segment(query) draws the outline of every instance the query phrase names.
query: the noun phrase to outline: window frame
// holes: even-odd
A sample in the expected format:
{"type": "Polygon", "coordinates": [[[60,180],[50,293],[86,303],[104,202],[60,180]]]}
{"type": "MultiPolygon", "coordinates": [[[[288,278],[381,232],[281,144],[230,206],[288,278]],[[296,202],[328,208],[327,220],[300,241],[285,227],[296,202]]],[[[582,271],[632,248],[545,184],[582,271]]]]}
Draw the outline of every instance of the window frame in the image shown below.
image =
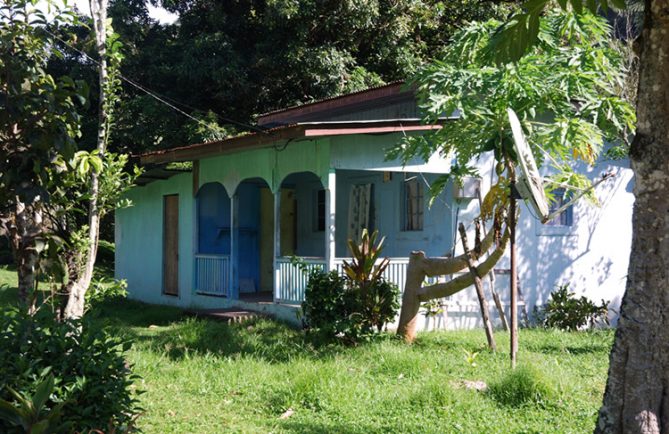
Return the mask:
{"type": "Polygon", "coordinates": [[[407,179],[402,182],[401,195],[401,205],[400,228],[401,232],[420,232],[424,230],[425,224],[425,197],[424,186],[416,177],[407,179]],[[416,194],[415,199],[410,198],[411,192],[410,184],[416,184],[416,194]],[[415,202],[415,210],[411,210],[409,206],[410,202],[415,202]],[[415,227],[413,221],[416,220],[415,227]]]}

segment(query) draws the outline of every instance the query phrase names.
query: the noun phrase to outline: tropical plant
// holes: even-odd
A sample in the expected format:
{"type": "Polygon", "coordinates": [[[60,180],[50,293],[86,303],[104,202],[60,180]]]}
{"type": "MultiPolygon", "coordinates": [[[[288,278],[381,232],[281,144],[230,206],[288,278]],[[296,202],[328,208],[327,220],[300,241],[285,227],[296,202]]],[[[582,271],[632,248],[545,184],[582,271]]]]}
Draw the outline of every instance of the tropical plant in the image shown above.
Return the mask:
{"type": "Polygon", "coordinates": [[[13,397],[14,403],[0,399],[0,418],[13,426],[20,427],[28,434],[40,434],[53,432],[60,422],[61,413],[65,402],[61,402],[57,404],[50,409],[46,407],[47,402],[54,389],[54,375],[48,374],[44,380],[37,385],[35,392],[32,396],[18,392],[10,387],[6,388],[13,397]]]}
{"type": "Polygon", "coordinates": [[[385,237],[382,237],[377,244],[378,230],[376,230],[370,235],[366,227],[362,232],[360,242],[352,240],[348,240],[348,245],[352,258],[351,262],[343,261],[343,269],[347,278],[348,278],[352,285],[357,287],[364,291],[369,287],[372,286],[382,278],[382,274],[388,266],[390,262],[389,258],[380,258],[381,253],[385,237]]]}
{"type": "Polygon", "coordinates": [[[578,330],[584,327],[592,328],[597,322],[609,323],[608,318],[608,308],[609,302],[603,300],[599,306],[583,296],[577,298],[575,293],[569,290],[569,284],[558,285],[556,290],[552,292],[547,303],[539,312],[539,316],[542,326],[549,328],[556,328],[564,330],[578,330]]]}
{"type": "MultiPolygon", "coordinates": [[[[570,191],[582,191],[593,183],[583,174],[575,171],[576,163],[594,165],[606,141],[626,140],[635,127],[635,112],[622,96],[626,70],[621,44],[612,38],[610,25],[602,18],[592,14],[581,14],[552,8],[537,18],[538,38],[534,47],[514,63],[496,64],[490,48],[502,23],[495,20],[468,25],[455,35],[441,58],[421,69],[412,81],[417,90],[419,103],[427,123],[437,124],[441,127],[419,136],[409,136],[388,154],[390,158],[400,158],[406,162],[415,157],[427,159],[436,152],[449,157],[452,162],[450,173],[431,184],[431,194],[434,198],[451,181],[478,174],[475,162],[486,152],[494,158],[497,177],[483,201],[482,215],[495,220],[495,232],[502,234],[501,222],[507,210],[511,183],[515,181],[515,168],[518,162],[507,112],[510,107],[517,113],[537,164],[548,171],[556,182],[548,183],[547,192],[559,186],[570,191]]],[[[472,284],[465,278],[419,290],[424,277],[419,272],[406,287],[398,333],[410,341],[415,334],[415,320],[421,302],[450,295],[472,284]]],[[[427,262],[423,260],[422,269],[457,271],[465,267],[460,259],[427,262]]],[[[507,226],[515,226],[516,215],[512,215],[507,226]]],[[[488,257],[484,269],[493,268],[488,257]]],[[[586,197],[595,202],[592,190],[586,197]]]]}
{"type": "Polygon", "coordinates": [[[23,432],[26,425],[32,425],[34,433],[48,421],[51,433],[87,432],[96,429],[106,431],[110,425],[121,432],[133,426],[135,418],[141,413],[133,383],[136,379],[123,354],[130,348],[131,342],[114,337],[87,319],[57,322],[51,313],[42,309],[32,316],[16,309],[4,309],[0,314],[0,400],[6,401],[1,406],[4,417],[0,417],[0,432],[6,433],[23,432]],[[10,409],[7,403],[14,407],[15,411],[10,409]]]}
{"type": "Polygon", "coordinates": [[[342,337],[347,343],[356,343],[362,339],[367,339],[376,332],[381,332],[385,324],[394,319],[399,307],[399,290],[395,285],[385,280],[382,275],[389,263],[389,258],[380,258],[383,245],[383,239],[377,242],[378,232],[371,233],[364,229],[359,244],[349,239],[349,247],[353,260],[344,262],[344,277],[339,276],[335,270],[328,273],[321,270],[315,270],[310,274],[302,307],[307,327],[316,330],[328,339],[342,337]]]}
{"type": "MultiPolygon", "coordinates": [[[[666,97],[666,72],[669,68],[668,45],[669,22],[666,18],[666,3],[660,0],[649,0],[644,2],[642,34],[634,43],[638,58],[638,87],[629,94],[635,95],[638,123],[636,134],[628,152],[635,177],[632,249],[626,289],[621,305],[618,329],[610,358],[609,377],[595,433],[624,433],[629,432],[652,433],[660,432],[669,425],[669,414],[662,409],[667,397],[664,389],[657,386],[669,382],[669,360],[664,349],[669,336],[669,322],[665,313],[667,280],[665,271],[669,266],[669,238],[658,235],[658,229],[666,226],[669,191],[669,122],[669,104],[666,97]],[[644,374],[639,376],[639,366],[643,366],[644,374]]],[[[552,2],[545,0],[530,0],[520,13],[521,17],[514,16],[498,33],[497,37],[508,49],[500,49],[499,61],[507,61],[523,55],[537,40],[538,29],[534,26],[528,27],[527,23],[536,20],[552,2]]],[[[585,13],[584,6],[593,13],[608,3],[576,0],[559,0],[562,9],[573,8],[578,14],[585,13]]],[[[621,9],[639,2],[611,1],[621,9]]]]}

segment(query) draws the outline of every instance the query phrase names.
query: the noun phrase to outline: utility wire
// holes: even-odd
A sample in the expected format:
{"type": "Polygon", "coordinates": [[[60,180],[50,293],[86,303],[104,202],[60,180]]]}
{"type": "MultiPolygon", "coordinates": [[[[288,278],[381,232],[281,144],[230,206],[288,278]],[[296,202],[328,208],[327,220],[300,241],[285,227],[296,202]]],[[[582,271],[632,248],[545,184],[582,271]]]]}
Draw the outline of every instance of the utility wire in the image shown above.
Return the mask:
{"type": "MultiPolygon", "coordinates": [[[[119,72],[118,74],[121,79],[132,86],[150,96],[156,100],[182,115],[194,121],[215,133],[220,133],[220,131],[212,127],[205,122],[193,116],[175,105],[175,103],[192,110],[198,110],[198,109],[153,91],[126,77],[119,72]],[[170,99],[173,103],[169,102],[170,99]]],[[[42,29],[58,41],[95,64],[100,67],[100,62],[93,58],[88,54],[72,45],[47,29],[42,29]]],[[[224,117],[214,113],[216,117],[225,122],[230,123],[258,132],[266,134],[272,134],[261,128],[230,119],[224,117]]]]}

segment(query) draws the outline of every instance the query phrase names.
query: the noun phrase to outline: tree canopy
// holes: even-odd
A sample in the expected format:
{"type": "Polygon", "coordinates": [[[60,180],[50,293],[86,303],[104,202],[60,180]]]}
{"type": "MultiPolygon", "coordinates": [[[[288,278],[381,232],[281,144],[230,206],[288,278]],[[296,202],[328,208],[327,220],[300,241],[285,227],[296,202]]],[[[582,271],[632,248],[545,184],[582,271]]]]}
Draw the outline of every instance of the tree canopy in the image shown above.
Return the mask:
{"type": "MultiPolygon", "coordinates": [[[[438,124],[442,127],[422,135],[408,136],[388,154],[390,158],[400,158],[405,162],[418,156],[427,160],[436,152],[451,161],[451,172],[431,184],[433,198],[452,180],[477,174],[476,163],[486,152],[495,155],[497,177],[484,199],[481,208],[481,217],[486,220],[492,218],[496,243],[490,237],[480,243],[479,254],[496,247],[485,260],[477,266],[479,277],[485,275],[503,255],[506,242],[515,227],[516,213],[509,198],[511,182],[515,180],[515,166],[518,162],[507,111],[511,107],[518,115],[538,165],[550,165],[560,186],[582,191],[592,183],[572,168],[576,159],[592,165],[601,151],[605,140],[616,140],[634,129],[635,115],[631,107],[621,96],[625,73],[622,51],[611,38],[611,29],[603,18],[590,14],[577,15],[571,12],[558,9],[548,11],[539,18],[537,43],[515,63],[496,63],[492,43],[501,23],[496,20],[471,24],[456,33],[440,59],[421,68],[412,81],[418,92],[419,103],[427,123],[438,124]]],[[[472,273],[445,282],[424,286],[425,277],[454,273],[465,268],[479,257],[426,258],[424,254],[414,252],[410,258],[398,332],[407,341],[413,340],[420,303],[456,293],[476,283],[472,273]]],[[[551,190],[555,184],[549,184],[546,189],[551,190]]]]}
{"type": "MultiPolygon", "coordinates": [[[[161,98],[198,119],[192,120],[125,82],[116,127],[112,133],[113,150],[129,150],[136,152],[216,139],[248,128],[242,124],[254,124],[254,115],[275,109],[328,97],[405,78],[445,47],[455,30],[465,22],[504,16],[511,6],[468,0],[446,2],[431,0],[298,1],[286,0],[246,0],[231,2],[207,0],[166,0],[153,2],[179,14],[179,21],[172,25],[161,25],[149,19],[144,0],[118,1],[110,2],[109,15],[123,41],[125,58],[121,70],[123,75],[156,92],[161,98]]],[[[78,56],[67,57],[66,61],[53,66],[86,75],[91,73],[78,56]]],[[[90,49],[83,32],[78,30],[79,39],[70,41],[79,48],[90,49]]]]}
{"type": "MultiPolygon", "coordinates": [[[[540,18],[536,45],[515,63],[495,64],[495,52],[490,50],[492,39],[502,24],[496,20],[471,24],[456,34],[440,59],[420,69],[412,81],[418,88],[419,103],[427,123],[442,123],[442,128],[421,136],[409,137],[390,154],[407,160],[418,154],[426,159],[436,151],[453,157],[451,177],[457,177],[476,174],[475,162],[483,153],[491,151],[499,163],[498,174],[504,172],[507,163],[517,163],[506,108],[512,108],[518,114],[538,164],[548,163],[555,171],[557,180],[578,189],[590,185],[584,175],[574,172],[570,163],[575,160],[581,160],[592,166],[606,141],[615,142],[634,130],[635,114],[633,108],[621,97],[626,71],[621,47],[611,37],[611,28],[603,18],[593,15],[551,10],[540,18]]],[[[444,177],[433,185],[433,192],[438,194],[450,177],[444,177]]]]}

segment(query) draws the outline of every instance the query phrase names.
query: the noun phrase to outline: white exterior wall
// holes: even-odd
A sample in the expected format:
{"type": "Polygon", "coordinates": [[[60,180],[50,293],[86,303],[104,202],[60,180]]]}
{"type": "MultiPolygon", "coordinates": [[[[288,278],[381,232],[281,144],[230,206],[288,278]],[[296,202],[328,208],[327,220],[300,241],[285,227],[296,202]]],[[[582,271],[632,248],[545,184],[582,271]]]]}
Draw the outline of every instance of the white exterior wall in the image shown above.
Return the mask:
{"type": "MultiPolygon", "coordinates": [[[[633,174],[626,161],[604,161],[593,169],[581,168],[593,180],[600,178],[603,172],[614,172],[617,176],[600,184],[595,190],[600,206],[593,206],[583,197],[573,207],[573,225],[569,227],[545,226],[532,216],[534,211],[521,202],[521,211],[517,232],[518,272],[520,288],[530,317],[535,306],[540,306],[547,302],[551,293],[558,285],[569,283],[570,290],[579,296],[583,295],[597,303],[603,299],[610,302],[609,318],[615,323],[625,288],[632,236],[632,216],[634,197],[632,192],[633,174]]],[[[450,303],[463,303],[459,313],[456,306],[448,310],[447,327],[464,328],[480,326],[481,322],[473,286],[450,298],[450,303]]],[[[478,200],[460,201],[459,221],[467,226],[479,212],[478,200]]],[[[482,177],[482,189],[484,196],[490,187],[491,173],[493,169],[490,157],[480,159],[479,167],[482,177]]],[[[497,279],[496,287],[505,305],[509,303],[509,275],[499,275],[497,279]]],[[[496,311],[487,287],[489,279],[484,279],[491,313],[496,318],[496,311]]],[[[507,253],[495,268],[509,269],[508,247],[507,253]]],[[[456,254],[462,253],[462,247],[459,243],[456,247],[456,254]]],[[[473,231],[470,227],[470,242],[473,240],[473,231]]]]}

